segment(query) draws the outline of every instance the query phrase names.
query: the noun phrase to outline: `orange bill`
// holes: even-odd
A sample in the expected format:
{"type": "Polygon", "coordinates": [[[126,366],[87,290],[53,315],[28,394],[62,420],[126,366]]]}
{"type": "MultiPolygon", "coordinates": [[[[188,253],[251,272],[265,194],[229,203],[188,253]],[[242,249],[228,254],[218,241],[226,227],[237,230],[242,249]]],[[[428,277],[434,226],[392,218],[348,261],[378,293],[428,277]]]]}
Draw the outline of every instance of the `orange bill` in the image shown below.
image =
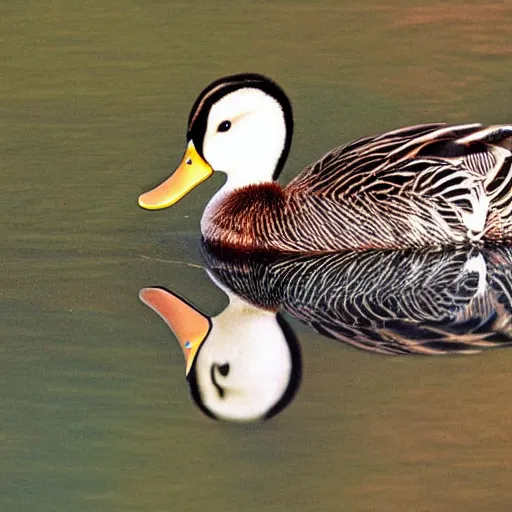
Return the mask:
{"type": "Polygon", "coordinates": [[[206,339],[211,327],[210,319],[185,301],[177,296],[161,288],[144,288],[139,293],[139,297],[141,301],[155,311],[167,324],[176,336],[185,356],[186,372],[187,377],[192,366],[198,351],[202,344],[206,339]]]}
{"type": "Polygon", "coordinates": [[[162,209],[173,205],[199,184],[207,179],[213,172],[211,166],[198,154],[192,141],[190,141],[187,146],[184,156],[180,164],[173,174],[165,181],[154,189],[139,196],[138,203],[142,208],[153,210],[162,209]]]}

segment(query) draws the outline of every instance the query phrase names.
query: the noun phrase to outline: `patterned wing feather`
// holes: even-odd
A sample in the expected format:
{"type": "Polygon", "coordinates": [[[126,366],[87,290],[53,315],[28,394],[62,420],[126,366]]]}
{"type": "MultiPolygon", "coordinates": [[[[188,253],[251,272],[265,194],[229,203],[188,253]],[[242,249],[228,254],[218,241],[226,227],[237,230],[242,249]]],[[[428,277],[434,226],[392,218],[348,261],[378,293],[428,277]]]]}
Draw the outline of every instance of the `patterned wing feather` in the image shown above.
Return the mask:
{"type": "MultiPolygon", "coordinates": [[[[431,245],[451,245],[485,237],[495,240],[512,239],[512,176],[511,169],[512,126],[497,126],[483,127],[478,124],[451,126],[435,124],[405,128],[374,137],[361,139],[329,153],[309,167],[286,187],[285,191],[311,213],[310,223],[318,224],[329,220],[330,232],[322,235],[328,239],[335,237],[336,221],[332,217],[336,215],[343,220],[337,244],[348,248],[382,247],[395,248],[431,245]]],[[[308,231],[306,227],[298,226],[303,235],[308,231]]]]}

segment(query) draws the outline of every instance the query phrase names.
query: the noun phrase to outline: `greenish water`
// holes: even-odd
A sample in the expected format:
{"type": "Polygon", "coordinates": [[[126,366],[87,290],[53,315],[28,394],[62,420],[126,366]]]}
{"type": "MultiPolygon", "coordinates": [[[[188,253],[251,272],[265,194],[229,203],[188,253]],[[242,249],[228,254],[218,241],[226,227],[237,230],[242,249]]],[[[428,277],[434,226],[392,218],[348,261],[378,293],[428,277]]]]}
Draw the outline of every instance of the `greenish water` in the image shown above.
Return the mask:
{"type": "Polygon", "coordinates": [[[182,154],[186,116],[198,92],[214,78],[239,71],[258,71],[273,77],[287,90],[295,106],[296,134],[283,181],[334,146],[366,134],[426,121],[511,122],[512,51],[510,45],[511,7],[505,2],[334,2],[136,2],[3,1],[0,14],[0,174],[3,188],[1,237],[0,448],[0,511],[107,511],[242,510],[453,511],[508,510],[512,505],[511,476],[512,442],[508,391],[512,385],[512,352],[506,350],[473,357],[439,359],[383,358],[330,342],[295,322],[302,345],[305,377],[298,397],[284,413],[265,425],[235,426],[208,421],[193,405],[188,395],[181,352],[164,324],[137,300],[138,289],[150,285],[164,285],[213,315],[226,301],[197,267],[199,220],[204,206],[221,182],[217,177],[201,185],[171,210],[150,213],[137,208],[136,197],[168,175],[182,154]]]}

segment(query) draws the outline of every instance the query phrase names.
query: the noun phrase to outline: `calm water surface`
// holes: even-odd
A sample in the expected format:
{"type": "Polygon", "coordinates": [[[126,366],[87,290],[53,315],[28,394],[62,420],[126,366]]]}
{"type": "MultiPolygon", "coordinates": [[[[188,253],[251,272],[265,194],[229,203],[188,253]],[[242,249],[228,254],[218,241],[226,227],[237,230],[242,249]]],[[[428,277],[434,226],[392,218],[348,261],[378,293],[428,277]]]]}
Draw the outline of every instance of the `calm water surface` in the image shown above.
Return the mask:
{"type": "Polygon", "coordinates": [[[285,412],[268,423],[246,426],[212,423],[190,401],[180,350],[165,325],[137,300],[139,288],[163,284],[211,314],[221,311],[227,301],[205,276],[198,252],[199,218],[207,201],[222,182],[218,176],[202,185],[171,210],[151,213],[137,209],[136,197],[166,176],[182,155],[186,116],[198,92],[214,78],[239,71],[258,71],[274,77],[288,92],[295,106],[297,130],[283,182],[334,146],[357,137],[424,121],[511,122],[512,51],[510,44],[511,6],[506,2],[367,2],[361,6],[348,2],[185,2],[42,2],[1,3],[0,172],[4,191],[0,232],[1,280],[0,511],[107,511],[242,510],[453,511],[508,510],[512,505],[512,435],[509,391],[512,386],[512,352],[504,349],[473,357],[425,358],[390,358],[364,353],[326,339],[291,318],[301,341],[305,374],[299,396],[285,412]]]}

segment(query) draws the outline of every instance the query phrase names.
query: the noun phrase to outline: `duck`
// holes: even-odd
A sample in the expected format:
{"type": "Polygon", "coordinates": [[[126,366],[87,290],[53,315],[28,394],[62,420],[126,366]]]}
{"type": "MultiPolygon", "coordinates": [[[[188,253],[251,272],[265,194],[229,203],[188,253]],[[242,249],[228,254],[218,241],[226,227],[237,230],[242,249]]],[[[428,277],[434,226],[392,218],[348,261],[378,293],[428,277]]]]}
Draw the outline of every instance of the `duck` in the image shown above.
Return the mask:
{"type": "Polygon", "coordinates": [[[294,332],[281,314],[268,308],[256,307],[224,288],[229,298],[228,306],[218,315],[211,317],[201,311],[182,297],[162,287],[147,287],[139,291],[140,300],[159,315],[173,332],[183,352],[185,360],[185,373],[192,398],[202,412],[213,419],[231,422],[255,422],[268,420],[284,410],[295,397],[301,382],[302,366],[300,346],[294,332]]]}
{"type": "Polygon", "coordinates": [[[184,155],[176,171],[160,185],[139,196],[138,203],[143,209],[156,210],[172,206],[216,171],[227,174],[226,182],[213,196],[204,210],[200,224],[203,240],[212,246],[245,253],[320,253],[350,250],[423,248],[428,247],[455,247],[488,242],[505,244],[512,242],[512,125],[497,125],[432,123],[406,127],[360,139],[332,150],[307,167],[284,187],[278,181],[291,147],[294,122],[291,102],[282,88],[270,78],[256,73],[242,73],[221,78],[208,85],[197,98],[189,114],[184,155]]]}

